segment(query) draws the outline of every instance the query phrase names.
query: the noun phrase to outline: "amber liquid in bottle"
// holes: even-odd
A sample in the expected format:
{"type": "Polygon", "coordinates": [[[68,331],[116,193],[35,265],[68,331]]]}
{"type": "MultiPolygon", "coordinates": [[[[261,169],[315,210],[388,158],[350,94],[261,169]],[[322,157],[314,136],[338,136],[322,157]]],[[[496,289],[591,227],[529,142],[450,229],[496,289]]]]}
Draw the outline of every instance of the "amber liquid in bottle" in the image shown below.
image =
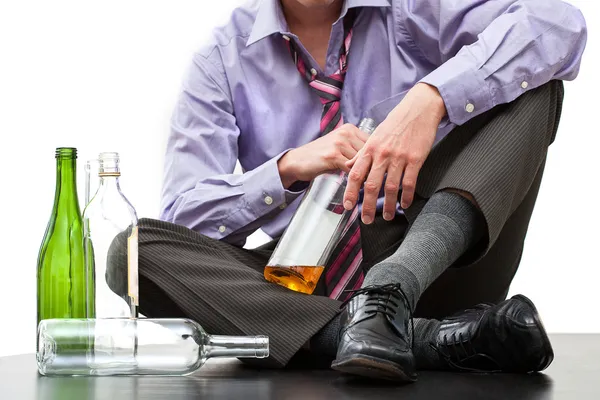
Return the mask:
{"type": "Polygon", "coordinates": [[[313,293],[322,273],[324,269],[324,266],[295,266],[287,267],[267,266],[264,271],[265,279],[271,282],[276,283],[289,289],[306,294],[311,294],[313,293]]]}

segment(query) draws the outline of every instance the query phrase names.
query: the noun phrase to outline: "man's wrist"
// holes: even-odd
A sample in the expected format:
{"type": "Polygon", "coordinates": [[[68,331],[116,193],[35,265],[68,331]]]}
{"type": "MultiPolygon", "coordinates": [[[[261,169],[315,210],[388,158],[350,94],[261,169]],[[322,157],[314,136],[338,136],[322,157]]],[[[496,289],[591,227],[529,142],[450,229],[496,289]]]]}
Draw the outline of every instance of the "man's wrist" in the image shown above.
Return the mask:
{"type": "Polygon", "coordinates": [[[446,106],[444,100],[439,91],[435,86],[425,83],[421,82],[416,85],[419,86],[423,86],[423,91],[424,89],[430,98],[431,110],[440,120],[444,118],[447,114],[446,106]]]}
{"type": "Polygon", "coordinates": [[[293,155],[294,150],[290,150],[279,159],[277,164],[282,184],[285,189],[288,189],[298,180],[295,173],[295,163],[293,160],[294,153],[293,155]]]}

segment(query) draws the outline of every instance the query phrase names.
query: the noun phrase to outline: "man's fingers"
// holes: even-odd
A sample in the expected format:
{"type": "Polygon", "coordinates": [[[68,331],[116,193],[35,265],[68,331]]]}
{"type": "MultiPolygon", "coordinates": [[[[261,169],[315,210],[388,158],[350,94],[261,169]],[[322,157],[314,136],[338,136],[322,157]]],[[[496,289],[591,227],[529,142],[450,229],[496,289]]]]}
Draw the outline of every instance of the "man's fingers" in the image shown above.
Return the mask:
{"type": "Polygon", "coordinates": [[[357,152],[361,150],[365,143],[365,140],[358,134],[359,130],[355,126],[347,124],[340,128],[339,132],[333,136],[335,141],[334,145],[335,145],[339,152],[343,154],[348,160],[352,159],[356,154],[357,152]]]}
{"type": "Polygon", "coordinates": [[[341,154],[340,161],[340,167],[344,167],[341,169],[348,168],[347,163],[349,161],[353,159],[354,159],[358,152],[358,150],[354,149],[355,148],[349,145],[345,146],[340,149],[341,154]]]}
{"type": "Polygon", "coordinates": [[[365,141],[362,141],[360,138],[356,137],[352,137],[349,142],[349,143],[357,152],[361,150],[365,143],[365,141]]]}
{"type": "Polygon", "coordinates": [[[398,194],[403,171],[405,166],[404,161],[395,163],[391,163],[388,169],[386,181],[384,188],[385,197],[384,201],[383,216],[385,220],[390,221],[393,219],[396,211],[396,206],[398,202],[398,194]]]}
{"type": "Polygon", "coordinates": [[[351,159],[346,162],[346,166],[350,168],[352,168],[356,162],[359,156],[360,156],[360,152],[357,152],[355,156],[351,159]]]}
{"type": "Polygon", "coordinates": [[[375,160],[372,166],[367,179],[364,184],[364,196],[362,204],[362,221],[366,224],[371,224],[375,217],[377,201],[387,167],[387,162],[380,162],[375,160]]]}
{"type": "Polygon", "coordinates": [[[355,134],[363,143],[367,141],[369,139],[370,135],[357,128],[356,129],[355,134]]]}
{"type": "Polygon", "coordinates": [[[422,163],[409,163],[406,168],[404,172],[404,176],[402,180],[402,190],[401,207],[404,209],[409,208],[413,202],[417,179],[422,163]]]}
{"type": "Polygon", "coordinates": [[[359,152],[354,159],[354,164],[351,169],[348,176],[348,182],[344,197],[344,208],[347,210],[352,210],[355,206],[357,202],[360,189],[370,169],[372,160],[370,155],[359,152]]]}

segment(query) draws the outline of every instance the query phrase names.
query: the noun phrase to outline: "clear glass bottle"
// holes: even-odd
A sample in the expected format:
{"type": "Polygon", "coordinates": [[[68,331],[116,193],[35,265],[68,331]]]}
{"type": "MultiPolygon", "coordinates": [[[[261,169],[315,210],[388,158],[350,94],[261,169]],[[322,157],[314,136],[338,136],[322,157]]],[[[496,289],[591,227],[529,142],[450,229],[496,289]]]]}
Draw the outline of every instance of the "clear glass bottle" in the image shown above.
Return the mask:
{"type": "MultiPolygon", "coordinates": [[[[93,280],[94,302],[90,304],[96,318],[136,318],[138,314],[139,295],[138,288],[138,221],[136,211],[121,191],[119,180],[120,176],[120,159],[118,153],[108,152],[99,154],[97,174],[99,181],[97,190],[85,208],[83,217],[84,229],[84,244],[86,268],[93,271],[93,280]],[[115,254],[112,246],[117,236],[127,241],[127,254],[115,254]],[[121,268],[115,267],[120,262],[121,268]]],[[[93,163],[89,162],[86,167],[90,175],[86,180],[86,185],[90,185],[93,163]]]]}
{"type": "MultiPolygon", "coordinates": [[[[301,293],[312,294],[321,276],[327,262],[336,245],[347,227],[352,211],[346,211],[343,206],[343,199],[348,179],[347,174],[342,171],[320,174],[311,183],[304,197],[277,245],[264,271],[264,275],[267,280],[301,293]]],[[[365,118],[359,123],[359,129],[369,134],[375,130],[376,124],[373,119],[365,118]]]]}
{"type": "Polygon", "coordinates": [[[37,267],[37,321],[53,318],[91,318],[95,316],[86,312],[88,302],[92,301],[93,293],[88,291],[88,281],[92,276],[85,270],[83,240],[83,227],[78,199],[76,181],[76,170],[77,150],[73,148],[56,148],[56,185],[53,209],[39,252],[37,267]]]}
{"type": "Polygon", "coordinates": [[[38,327],[38,351],[36,355],[39,373],[43,375],[187,375],[197,370],[210,358],[219,357],[242,358],[266,358],[269,354],[269,339],[264,336],[220,336],[207,334],[199,324],[189,319],[145,319],[57,319],[41,321],[38,327]],[[102,345],[94,346],[93,351],[79,344],[88,337],[103,338],[102,345]],[[137,350],[134,360],[129,357],[130,342],[137,342],[137,350]]]}

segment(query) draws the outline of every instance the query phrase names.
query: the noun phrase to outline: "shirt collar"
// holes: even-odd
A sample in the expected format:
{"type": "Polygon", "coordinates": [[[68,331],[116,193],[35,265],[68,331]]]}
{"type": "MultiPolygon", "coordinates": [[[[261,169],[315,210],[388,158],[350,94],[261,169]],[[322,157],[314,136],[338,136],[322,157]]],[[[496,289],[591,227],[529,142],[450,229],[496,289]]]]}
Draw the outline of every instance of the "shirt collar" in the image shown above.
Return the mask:
{"type": "MultiPolygon", "coordinates": [[[[280,0],[262,0],[260,4],[252,30],[246,44],[248,46],[266,37],[276,33],[289,34],[289,30],[281,7],[280,0]]],[[[361,7],[390,7],[390,0],[346,0],[341,12],[340,19],[344,18],[347,12],[350,8],[361,7]]]]}

